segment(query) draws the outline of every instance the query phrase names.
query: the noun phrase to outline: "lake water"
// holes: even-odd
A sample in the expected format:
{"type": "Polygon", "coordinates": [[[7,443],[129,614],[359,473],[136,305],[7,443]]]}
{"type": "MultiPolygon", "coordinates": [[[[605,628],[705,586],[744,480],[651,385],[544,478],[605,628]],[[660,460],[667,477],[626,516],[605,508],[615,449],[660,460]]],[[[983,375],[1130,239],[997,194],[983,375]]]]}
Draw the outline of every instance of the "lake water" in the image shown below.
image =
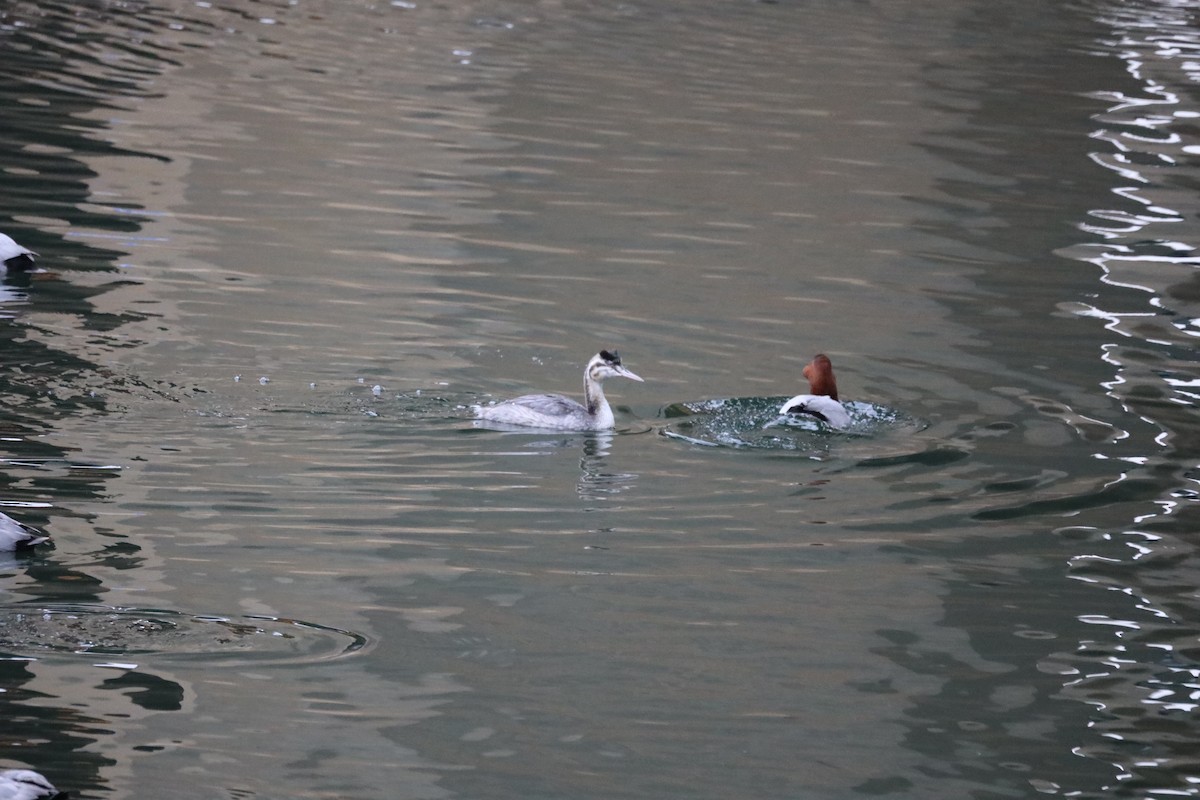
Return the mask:
{"type": "Polygon", "coordinates": [[[230,2],[0,3],[2,185],[0,229],[39,253],[44,272],[0,284],[0,508],[51,533],[56,547],[0,558],[0,767],[31,766],[82,798],[295,798],[426,799],[1179,797],[1200,795],[1200,599],[1196,543],[1200,527],[1200,34],[1193,4],[1176,0],[834,2],[499,0],[230,2]],[[582,367],[599,348],[615,348],[645,382],[609,381],[619,429],[611,434],[490,431],[473,426],[467,406],[534,390],[580,393],[582,367]],[[834,359],[842,395],[880,413],[850,433],[766,424],[776,401],[806,389],[799,370],[819,351],[834,359]]]}

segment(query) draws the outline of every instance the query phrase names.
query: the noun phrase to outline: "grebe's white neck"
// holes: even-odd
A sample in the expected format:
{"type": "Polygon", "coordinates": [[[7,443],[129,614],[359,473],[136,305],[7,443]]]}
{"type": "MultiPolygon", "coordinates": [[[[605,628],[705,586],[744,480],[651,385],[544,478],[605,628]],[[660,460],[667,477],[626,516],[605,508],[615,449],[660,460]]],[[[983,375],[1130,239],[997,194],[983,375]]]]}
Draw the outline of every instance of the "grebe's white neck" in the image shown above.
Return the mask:
{"type": "Polygon", "coordinates": [[[590,372],[585,374],[584,387],[585,405],[588,416],[594,419],[597,428],[604,429],[611,428],[615,423],[615,418],[603,390],[602,382],[593,378],[590,372]]]}
{"type": "Polygon", "coordinates": [[[595,420],[597,428],[604,429],[613,427],[615,421],[613,413],[603,391],[603,380],[609,377],[619,376],[642,382],[641,378],[623,366],[619,354],[615,351],[602,350],[589,361],[584,373],[584,386],[585,404],[588,415],[595,420]]]}

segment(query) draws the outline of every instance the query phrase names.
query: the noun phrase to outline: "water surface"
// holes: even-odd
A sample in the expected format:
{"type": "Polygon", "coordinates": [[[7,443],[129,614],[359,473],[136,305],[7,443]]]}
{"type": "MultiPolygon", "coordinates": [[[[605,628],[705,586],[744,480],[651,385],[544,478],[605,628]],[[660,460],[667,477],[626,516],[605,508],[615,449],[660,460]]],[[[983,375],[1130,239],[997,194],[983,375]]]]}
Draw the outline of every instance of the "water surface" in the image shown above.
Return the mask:
{"type": "Polygon", "coordinates": [[[301,1],[139,7],[12,3],[0,9],[6,163],[0,228],[39,253],[46,273],[6,279],[0,299],[3,510],[53,534],[55,548],[0,559],[0,762],[36,768],[82,797],[578,798],[1184,796],[1195,794],[1195,596],[1197,124],[1194,12],[1173,2],[978,3],[328,3],[301,1]],[[613,434],[485,431],[470,425],[468,405],[533,390],[579,393],[581,368],[600,347],[615,348],[646,383],[610,382],[620,428],[613,434]],[[896,415],[855,435],[760,427],[771,401],[803,390],[800,368],[819,350],[831,354],[844,397],[896,415]],[[750,415],[680,417],[680,407],[753,409],[750,415]]]}

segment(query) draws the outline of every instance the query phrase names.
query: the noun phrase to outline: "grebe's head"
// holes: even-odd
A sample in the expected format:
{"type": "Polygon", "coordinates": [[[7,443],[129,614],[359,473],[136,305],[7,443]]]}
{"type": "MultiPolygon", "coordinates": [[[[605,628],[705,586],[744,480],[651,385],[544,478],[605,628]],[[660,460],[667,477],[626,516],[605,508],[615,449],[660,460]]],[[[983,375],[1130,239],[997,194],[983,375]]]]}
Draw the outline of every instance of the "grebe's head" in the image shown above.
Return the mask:
{"type": "Polygon", "coordinates": [[[802,374],[810,382],[810,392],[815,395],[824,395],[838,401],[838,392],[831,362],[826,354],[817,354],[810,363],[803,368],[802,374]]]}
{"type": "Polygon", "coordinates": [[[615,351],[602,350],[592,358],[587,367],[587,374],[590,379],[599,382],[607,378],[616,376],[628,378],[640,382],[644,382],[642,378],[623,366],[619,354],[615,351]]]}

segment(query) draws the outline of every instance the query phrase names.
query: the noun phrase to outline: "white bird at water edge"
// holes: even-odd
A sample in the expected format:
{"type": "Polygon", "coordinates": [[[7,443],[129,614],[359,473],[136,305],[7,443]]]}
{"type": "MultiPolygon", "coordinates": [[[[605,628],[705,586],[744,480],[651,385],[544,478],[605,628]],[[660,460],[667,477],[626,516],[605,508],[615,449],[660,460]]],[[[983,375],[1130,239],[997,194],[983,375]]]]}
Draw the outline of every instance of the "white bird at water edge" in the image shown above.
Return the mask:
{"type": "Polygon", "coordinates": [[[69,797],[69,793],[59,791],[41,774],[32,770],[22,769],[0,770],[0,800],[65,800],[69,797]]]}
{"type": "MultiPolygon", "coordinates": [[[[38,529],[20,522],[5,514],[0,511],[0,552],[27,549],[48,542],[51,538],[38,529]]],[[[4,800],[4,795],[0,792],[0,800],[4,800]]]]}
{"type": "Polygon", "coordinates": [[[6,234],[0,233],[0,260],[4,263],[6,270],[17,271],[25,271],[31,269],[35,264],[35,259],[38,254],[26,248],[19,244],[6,234]]]}

